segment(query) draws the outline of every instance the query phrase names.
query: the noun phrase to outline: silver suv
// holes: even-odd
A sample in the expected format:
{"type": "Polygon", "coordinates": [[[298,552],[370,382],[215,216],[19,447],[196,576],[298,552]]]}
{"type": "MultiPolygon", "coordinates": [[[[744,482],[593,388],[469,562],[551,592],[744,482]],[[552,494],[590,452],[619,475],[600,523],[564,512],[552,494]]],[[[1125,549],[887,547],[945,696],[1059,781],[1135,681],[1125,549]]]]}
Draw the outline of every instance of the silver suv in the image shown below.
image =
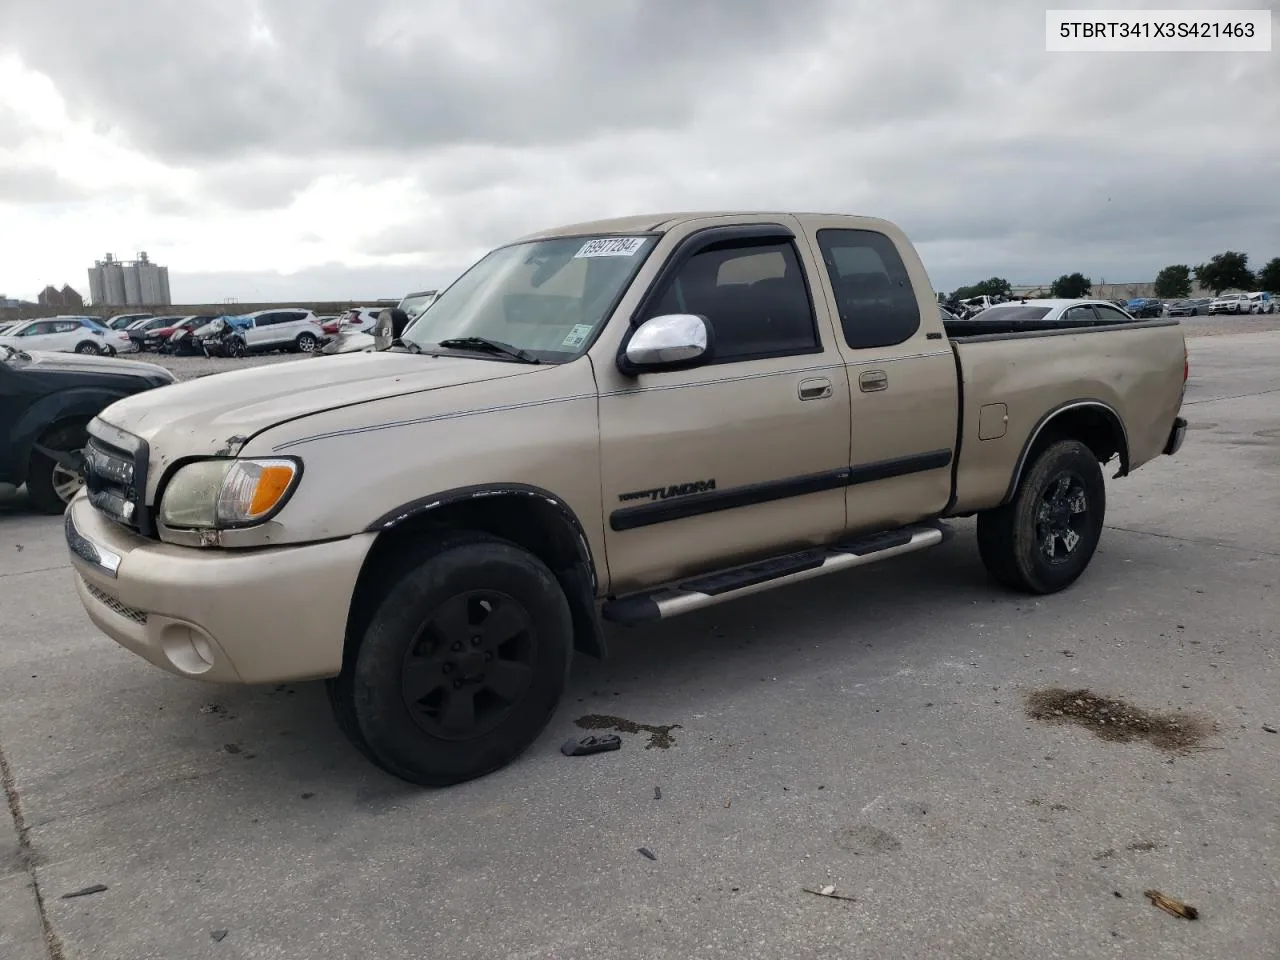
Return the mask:
{"type": "Polygon", "coordinates": [[[251,323],[240,332],[247,352],[263,352],[279,350],[294,350],[305,353],[313,353],[325,337],[320,321],[311,310],[297,309],[275,309],[246,314],[251,323]]]}

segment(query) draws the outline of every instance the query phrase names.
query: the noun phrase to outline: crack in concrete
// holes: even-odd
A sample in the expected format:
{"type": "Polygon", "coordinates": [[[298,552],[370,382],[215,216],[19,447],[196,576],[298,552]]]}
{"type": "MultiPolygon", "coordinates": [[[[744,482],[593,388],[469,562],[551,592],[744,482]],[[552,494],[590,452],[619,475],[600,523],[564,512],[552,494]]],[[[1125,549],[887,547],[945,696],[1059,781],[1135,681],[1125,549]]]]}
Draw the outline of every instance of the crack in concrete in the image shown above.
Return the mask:
{"type": "Polygon", "coordinates": [[[11,577],[15,577],[66,569],[71,568],[69,563],[50,567],[40,568],[29,570],[16,571],[7,573],[0,573],[0,579],[11,577]]]}
{"type": "Polygon", "coordinates": [[[60,940],[54,931],[48,917],[35,869],[35,853],[30,841],[29,832],[22,809],[18,789],[2,745],[0,745],[0,779],[17,835],[20,860],[28,875],[35,898],[37,910],[50,960],[65,960],[65,954],[60,940]]]}
{"type": "Polygon", "coordinates": [[[1259,396],[1267,395],[1280,392],[1280,388],[1276,388],[1258,392],[1218,397],[1204,398],[1193,400],[1184,401],[1183,406],[1195,405],[1205,403],[1248,398],[1259,396]]]}
{"type": "Polygon", "coordinates": [[[1243,546],[1216,540],[1184,537],[1106,524],[1105,529],[1177,541],[1192,544],[1210,546],[1243,552],[1258,556],[1280,557],[1280,553],[1243,546]]]}

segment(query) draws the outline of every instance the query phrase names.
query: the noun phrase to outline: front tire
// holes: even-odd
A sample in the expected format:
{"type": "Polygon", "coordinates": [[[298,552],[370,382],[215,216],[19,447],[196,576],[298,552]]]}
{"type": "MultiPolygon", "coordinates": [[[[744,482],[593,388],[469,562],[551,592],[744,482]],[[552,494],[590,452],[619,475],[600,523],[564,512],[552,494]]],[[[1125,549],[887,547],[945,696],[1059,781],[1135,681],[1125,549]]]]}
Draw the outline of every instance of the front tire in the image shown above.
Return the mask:
{"type": "Polygon", "coordinates": [[[224,355],[229,358],[236,359],[244,357],[247,351],[245,343],[238,338],[232,337],[225,345],[223,349],[224,355]]]}
{"type": "MultiPolygon", "coordinates": [[[[42,513],[53,515],[62,514],[70,501],[79,491],[83,484],[78,472],[38,450],[33,450],[30,457],[26,484],[29,501],[42,513]]],[[[61,453],[76,453],[83,449],[89,440],[85,425],[69,424],[51,430],[40,439],[39,444],[47,449],[61,453]]]]}
{"type": "Polygon", "coordinates": [[[1090,563],[1101,536],[1105,517],[1106,493],[1102,469],[1092,450],[1076,440],[1060,440],[1047,447],[1027,469],[1011,503],[979,514],[977,528],[979,551],[985,567],[998,582],[1015,590],[1035,594],[1049,594],[1063,590],[1079,578],[1090,563]]]}
{"type": "Polygon", "coordinates": [[[437,542],[401,578],[386,588],[353,656],[348,657],[341,676],[330,682],[330,699],[340,727],[367,758],[396,777],[425,786],[448,786],[486,775],[514,761],[537,739],[556,709],[567,682],[573,647],[573,626],[568,602],[554,575],[540,559],[509,542],[481,534],[457,534],[437,542]]]}

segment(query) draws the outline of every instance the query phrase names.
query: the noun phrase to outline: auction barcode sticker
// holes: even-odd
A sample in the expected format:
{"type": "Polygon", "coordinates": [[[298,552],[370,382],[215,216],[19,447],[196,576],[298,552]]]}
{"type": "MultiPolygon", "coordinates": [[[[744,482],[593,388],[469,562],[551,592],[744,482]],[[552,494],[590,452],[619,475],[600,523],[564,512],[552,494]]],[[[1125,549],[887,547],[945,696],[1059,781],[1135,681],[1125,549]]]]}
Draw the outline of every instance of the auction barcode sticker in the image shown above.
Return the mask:
{"type": "Polygon", "coordinates": [[[1153,9],[1125,10],[1074,9],[1046,11],[1046,51],[1056,52],[1272,52],[1272,13],[1268,10],[1157,10],[1153,9]]]}
{"type": "Polygon", "coordinates": [[[617,238],[604,238],[587,241],[575,255],[575,258],[607,257],[618,256],[631,257],[643,246],[646,238],[640,237],[619,237],[617,238]]]}

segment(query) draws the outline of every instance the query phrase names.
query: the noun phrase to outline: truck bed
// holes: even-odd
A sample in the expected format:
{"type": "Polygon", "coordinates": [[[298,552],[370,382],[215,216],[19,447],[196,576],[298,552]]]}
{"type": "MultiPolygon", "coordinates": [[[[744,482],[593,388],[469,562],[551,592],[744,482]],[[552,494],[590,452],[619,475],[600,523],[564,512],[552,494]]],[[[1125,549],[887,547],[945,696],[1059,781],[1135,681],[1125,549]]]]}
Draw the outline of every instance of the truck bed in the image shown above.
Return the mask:
{"type": "Polygon", "coordinates": [[[1128,451],[1123,466],[1131,470],[1159,455],[1182,401],[1183,377],[1170,374],[1183,371],[1186,344],[1177,319],[1110,321],[1018,321],[993,324],[976,319],[945,324],[960,373],[959,393],[961,416],[957,457],[953,477],[953,514],[962,515],[996,506],[1010,493],[1023,456],[1046,420],[1068,411],[1102,426],[1105,420],[1114,425],[1128,451]]]}

